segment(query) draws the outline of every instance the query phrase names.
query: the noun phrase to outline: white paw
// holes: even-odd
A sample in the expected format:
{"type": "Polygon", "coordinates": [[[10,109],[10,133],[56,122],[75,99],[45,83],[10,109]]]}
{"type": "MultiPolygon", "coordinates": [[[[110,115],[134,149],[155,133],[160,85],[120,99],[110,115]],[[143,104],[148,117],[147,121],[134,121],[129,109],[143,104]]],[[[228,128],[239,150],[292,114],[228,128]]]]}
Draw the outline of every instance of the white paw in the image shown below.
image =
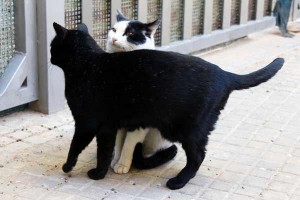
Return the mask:
{"type": "Polygon", "coordinates": [[[128,172],[130,168],[130,166],[127,166],[120,163],[116,163],[113,168],[115,173],[122,174],[128,173],[128,172]]]}

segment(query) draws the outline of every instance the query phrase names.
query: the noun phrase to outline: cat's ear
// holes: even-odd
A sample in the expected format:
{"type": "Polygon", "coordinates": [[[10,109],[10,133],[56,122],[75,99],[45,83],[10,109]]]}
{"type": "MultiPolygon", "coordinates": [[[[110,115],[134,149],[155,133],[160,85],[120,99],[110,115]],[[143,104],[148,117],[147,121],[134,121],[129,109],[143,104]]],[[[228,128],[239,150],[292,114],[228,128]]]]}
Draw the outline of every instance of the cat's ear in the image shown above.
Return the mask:
{"type": "Polygon", "coordinates": [[[66,37],[68,30],[60,25],[54,22],[53,25],[54,28],[57,35],[60,39],[64,39],[66,37]]]}
{"type": "Polygon", "coordinates": [[[150,23],[146,24],[145,24],[147,28],[147,30],[149,33],[154,35],[161,22],[161,21],[162,20],[158,19],[150,23]]]}
{"type": "Polygon", "coordinates": [[[128,21],[130,20],[126,18],[119,9],[117,9],[117,13],[116,18],[117,18],[117,22],[124,21],[128,21]]]}
{"type": "Polygon", "coordinates": [[[77,30],[84,31],[82,32],[89,33],[88,28],[86,25],[87,24],[82,23],[77,26],[77,30]]]}

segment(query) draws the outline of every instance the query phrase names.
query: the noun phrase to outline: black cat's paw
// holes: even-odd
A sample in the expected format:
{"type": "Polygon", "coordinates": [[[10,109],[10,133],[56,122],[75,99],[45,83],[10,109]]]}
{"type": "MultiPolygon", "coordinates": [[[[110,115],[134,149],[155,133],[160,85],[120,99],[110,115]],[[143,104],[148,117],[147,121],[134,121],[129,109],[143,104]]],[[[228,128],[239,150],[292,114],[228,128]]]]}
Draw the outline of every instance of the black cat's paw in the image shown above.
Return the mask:
{"type": "Polygon", "coordinates": [[[172,178],[168,180],[166,185],[167,185],[168,188],[174,190],[179,189],[185,186],[187,182],[188,181],[184,181],[176,177],[175,177],[173,178],[172,178]]]}
{"type": "Polygon", "coordinates": [[[65,163],[62,168],[62,170],[66,173],[71,172],[69,171],[73,171],[72,170],[74,166],[75,165],[73,165],[66,163],[65,163]]]}
{"type": "Polygon", "coordinates": [[[72,159],[72,161],[68,161],[71,159],[68,159],[66,163],[63,165],[62,170],[66,173],[71,172],[69,171],[73,171],[72,170],[76,164],[77,163],[77,159],[72,159]]]}
{"type": "Polygon", "coordinates": [[[105,173],[96,169],[96,168],[89,170],[88,173],[87,172],[89,178],[95,180],[103,179],[105,177],[106,173],[105,171],[105,173]]]}

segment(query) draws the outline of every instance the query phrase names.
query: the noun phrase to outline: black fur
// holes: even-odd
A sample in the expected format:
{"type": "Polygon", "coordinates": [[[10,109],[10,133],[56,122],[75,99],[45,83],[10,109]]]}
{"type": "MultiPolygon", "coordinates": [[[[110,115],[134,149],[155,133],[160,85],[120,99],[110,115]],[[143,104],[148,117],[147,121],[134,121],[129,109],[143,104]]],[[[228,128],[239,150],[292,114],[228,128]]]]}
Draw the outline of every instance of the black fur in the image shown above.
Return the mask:
{"type": "Polygon", "coordinates": [[[150,34],[145,34],[146,32],[146,25],[138,21],[130,21],[125,31],[124,35],[127,35],[127,41],[130,43],[137,45],[144,44],[146,41],[146,37],[149,37],[150,39],[150,34]]]}
{"type": "Polygon", "coordinates": [[[104,177],[110,164],[117,130],[121,128],[125,128],[130,131],[139,128],[154,127],[159,129],[163,137],[173,142],[180,142],[187,155],[187,163],[177,176],[167,181],[167,186],[172,189],[182,188],[196,173],[205,157],[206,147],[208,136],[213,129],[221,110],[223,109],[231,92],[236,89],[245,89],[259,84],[273,77],[285,62],[282,58],[278,58],[265,68],[249,75],[238,75],[227,72],[215,65],[196,57],[184,55],[172,52],[166,52],[151,50],[139,50],[135,51],[109,54],[101,50],[91,36],[85,32],[76,30],[67,30],[57,24],[53,24],[57,34],[51,44],[51,62],[59,67],[64,71],[66,84],[65,95],[75,121],[75,133],[71,145],[67,161],[63,168],[65,172],[69,172],[76,163],[79,154],[96,135],[98,145],[97,152],[97,167],[88,172],[89,177],[96,180],[104,177]]]}
{"type": "MultiPolygon", "coordinates": [[[[137,168],[142,169],[147,169],[154,168],[161,165],[166,163],[173,159],[176,156],[177,152],[177,147],[174,145],[173,145],[166,149],[161,149],[160,151],[156,152],[152,155],[149,157],[145,158],[143,155],[143,148],[140,148],[140,146],[138,144],[135,150],[132,164],[137,168]]],[[[84,24],[79,24],[76,29],[84,32],[89,33],[87,26],[84,24]]],[[[156,23],[158,22],[154,22],[152,23],[156,23]]],[[[100,49],[101,48],[97,49],[100,50],[100,49]]]]}
{"type": "Polygon", "coordinates": [[[173,145],[168,148],[158,151],[153,155],[147,158],[144,158],[143,153],[143,147],[141,143],[138,143],[135,148],[134,154],[133,157],[133,165],[138,169],[149,169],[157,167],[171,160],[175,157],[177,153],[177,149],[176,145],[173,145]]]}

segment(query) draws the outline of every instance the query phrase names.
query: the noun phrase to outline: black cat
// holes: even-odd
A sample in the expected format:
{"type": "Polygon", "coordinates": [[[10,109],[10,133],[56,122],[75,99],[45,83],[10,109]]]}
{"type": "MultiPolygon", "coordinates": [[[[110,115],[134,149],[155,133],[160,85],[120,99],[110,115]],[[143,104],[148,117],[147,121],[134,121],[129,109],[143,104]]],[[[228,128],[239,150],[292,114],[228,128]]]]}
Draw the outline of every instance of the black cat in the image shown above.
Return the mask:
{"type": "Polygon", "coordinates": [[[184,55],[172,52],[166,52],[151,50],[139,50],[130,52],[114,53],[107,53],[100,49],[94,40],[85,30],[68,30],[54,22],[54,28],[57,34],[51,44],[51,62],[59,67],[64,71],[66,84],[65,93],[67,100],[75,121],[75,132],[67,160],[63,167],[64,172],[70,172],[75,165],[79,154],[91,141],[95,135],[98,143],[97,158],[97,167],[88,172],[89,177],[96,180],[104,178],[110,165],[117,130],[121,128],[132,130],[139,128],[154,127],[159,129],[163,137],[173,142],[180,142],[186,153],[187,163],[177,176],[167,181],[167,186],[172,189],[182,188],[196,173],[205,157],[205,147],[208,141],[208,136],[213,129],[220,113],[224,107],[230,94],[234,90],[240,90],[256,86],[274,76],[281,68],[284,62],[283,58],[278,58],[264,68],[246,75],[239,75],[224,71],[217,66],[196,57],[184,55]]]}

